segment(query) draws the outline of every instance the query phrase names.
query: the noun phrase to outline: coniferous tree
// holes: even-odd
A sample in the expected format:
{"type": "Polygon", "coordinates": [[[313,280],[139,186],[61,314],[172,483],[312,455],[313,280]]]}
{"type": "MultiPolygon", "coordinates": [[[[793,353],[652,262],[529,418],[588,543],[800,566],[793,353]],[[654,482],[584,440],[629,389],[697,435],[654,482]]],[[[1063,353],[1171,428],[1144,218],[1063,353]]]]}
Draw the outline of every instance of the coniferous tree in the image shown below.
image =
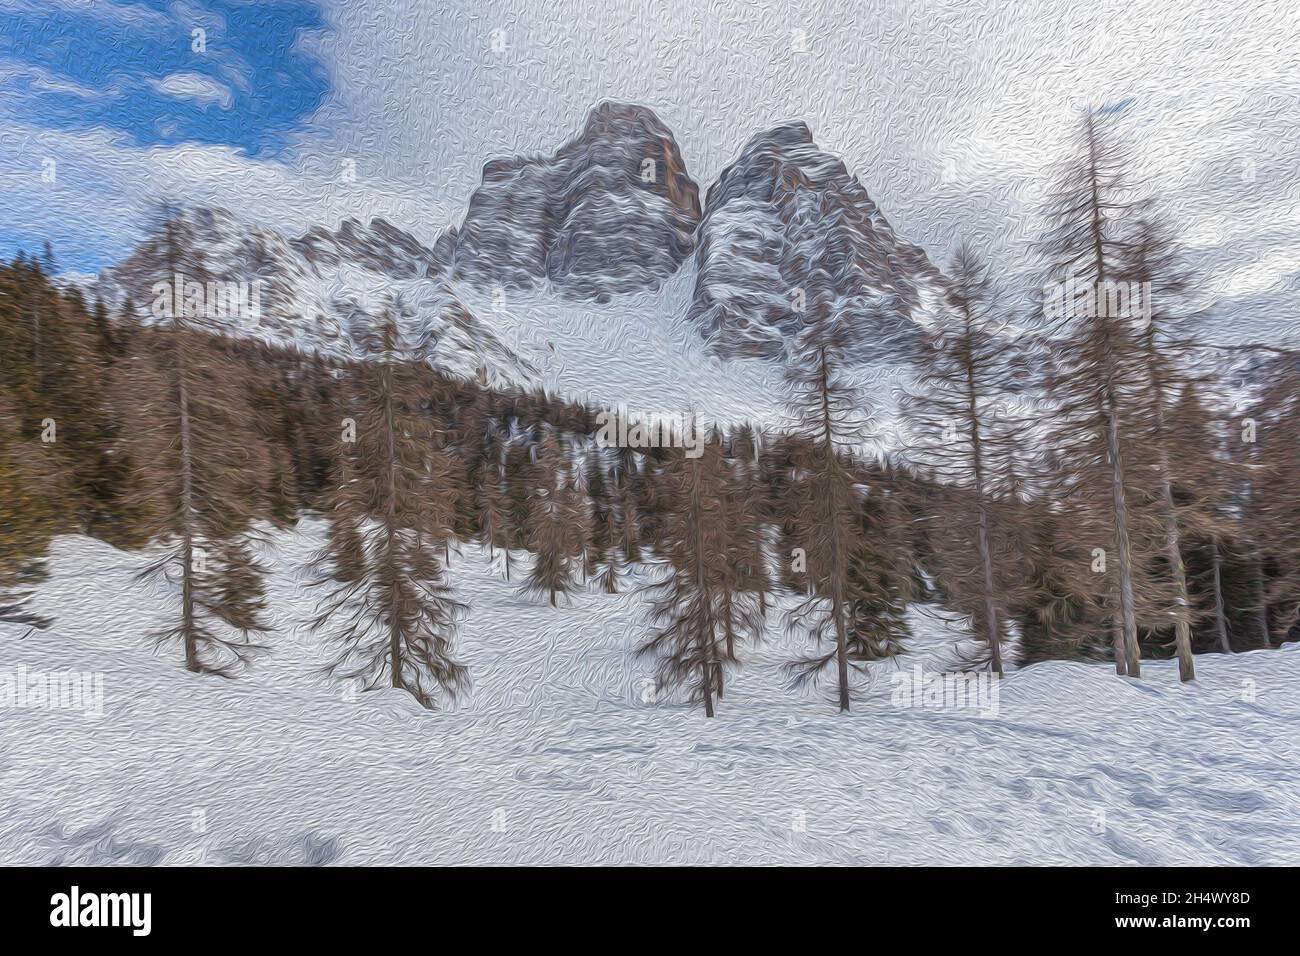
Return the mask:
{"type": "Polygon", "coordinates": [[[496,453],[478,471],[478,525],[483,543],[488,547],[490,557],[495,555],[496,548],[502,549],[505,578],[510,580],[511,552],[515,536],[512,506],[508,495],[504,459],[496,453]]]}
{"type": "Polygon", "coordinates": [[[136,474],[127,504],[157,540],[163,553],[144,573],[179,585],[178,622],[158,635],[159,642],[180,640],[188,671],[232,676],[258,648],[249,637],[266,628],[262,570],[254,555],[250,541],[258,502],[264,501],[269,459],[252,421],[255,413],[236,366],[202,329],[205,316],[202,287],[206,272],[202,256],[185,216],[166,210],[157,245],[161,295],[155,305],[160,327],[149,330],[147,346],[116,367],[116,407],[127,416],[119,440],[123,451],[134,463],[136,474]],[[180,275],[183,288],[172,288],[180,275]]]}
{"type": "Polygon", "coordinates": [[[540,449],[526,528],[528,547],[533,554],[533,561],[524,589],[528,593],[546,595],[551,606],[557,606],[559,596],[574,591],[584,546],[582,535],[583,510],[580,494],[575,484],[570,463],[554,430],[547,428],[540,449]]]}
{"type": "Polygon", "coordinates": [[[10,397],[0,388],[0,623],[14,623],[32,627],[44,627],[50,622],[28,609],[32,586],[41,580],[45,573],[44,559],[48,541],[55,529],[52,494],[57,487],[57,477],[46,472],[43,456],[31,448],[31,440],[22,437],[19,417],[14,413],[10,397]]]}
{"type": "Polygon", "coordinates": [[[727,486],[729,503],[734,511],[733,532],[730,542],[731,562],[739,576],[739,587],[756,596],[760,615],[766,617],[768,596],[772,586],[767,551],[766,501],[764,496],[765,486],[761,476],[759,440],[753,428],[747,424],[740,427],[730,441],[729,471],[731,476],[727,486]]]}
{"type": "Polygon", "coordinates": [[[1094,562],[1076,569],[1076,574],[1105,581],[1118,673],[1140,677],[1138,623],[1141,573],[1135,552],[1134,475],[1135,436],[1141,433],[1144,394],[1140,343],[1130,317],[1111,314],[1112,282],[1120,277],[1122,244],[1119,219],[1131,204],[1130,190],[1124,180],[1124,160],[1115,147],[1104,140],[1099,116],[1091,111],[1085,116],[1079,152],[1067,161],[1046,212],[1052,228],[1042,246],[1056,287],[1050,308],[1066,335],[1055,344],[1047,385],[1055,411],[1050,445],[1060,453],[1063,466],[1053,476],[1061,480],[1053,493],[1106,547],[1097,547],[1094,562]]]}
{"type": "Polygon", "coordinates": [[[1233,426],[1232,445],[1247,470],[1250,494],[1246,525],[1258,552],[1258,580],[1260,627],[1271,647],[1293,639],[1300,628],[1300,536],[1293,529],[1300,526],[1300,482],[1296,482],[1297,466],[1296,448],[1300,448],[1300,353],[1287,351],[1270,358],[1261,369],[1265,383],[1247,414],[1233,426]]]}
{"type": "Polygon", "coordinates": [[[1166,225],[1146,216],[1139,219],[1128,239],[1121,262],[1122,280],[1136,284],[1137,293],[1143,300],[1139,324],[1139,357],[1144,369],[1147,388],[1146,405],[1160,515],[1164,533],[1164,555],[1173,588],[1174,603],[1170,610],[1174,619],[1176,656],[1179,662],[1180,679],[1185,682],[1195,678],[1192,645],[1193,615],[1183,553],[1185,507],[1181,514],[1174,493],[1179,452],[1196,451],[1175,446],[1166,421],[1172,399],[1188,380],[1176,359],[1182,357],[1168,340],[1168,326],[1177,320],[1176,309],[1188,282],[1178,269],[1173,239],[1166,225]]]}
{"type": "Polygon", "coordinates": [[[719,441],[708,441],[697,460],[675,450],[667,459],[663,479],[665,496],[664,533],[659,545],[663,578],[646,588],[652,599],[651,621],[653,630],[638,652],[659,658],[659,684],[664,687],[689,686],[691,702],[703,702],[707,718],[715,716],[715,702],[724,694],[725,668],[736,661],[736,642],[743,637],[757,637],[762,627],[753,595],[743,592],[732,543],[741,515],[736,497],[727,490],[728,471],[719,441]]]}
{"type": "Polygon", "coordinates": [[[349,499],[359,478],[357,465],[351,452],[345,449],[339,453],[335,469],[336,478],[330,497],[331,506],[327,510],[327,544],[316,564],[317,569],[326,568],[329,577],[342,584],[362,586],[369,570],[363,529],[369,519],[368,514],[360,509],[332,506],[349,499]]]}
{"type": "MultiPolygon", "coordinates": [[[[1171,482],[1170,496],[1174,503],[1181,548],[1195,554],[1199,551],[1206,567],[1200,590],[1208,592],[1202,616],[1208,620],[1213,637],[1213,646],[1223,653],[1232,653],[1228,598],[1225,592],[1225,561],[1236,554],[1241,529],[1240,514],[1242,509],[1237,490],[1241,468],[1229,460],[1218,426],[1202,399],[1199,384],[1186,380],[1163,421],[1166,446],[1177,463],[1176,479],[1171,482]]],[[[1195,624],[1196,617],[1189,613],[1189,620],[1195,624]]]]}
{"type": "Polygon", "coordinates": [[[850,622],[849,626],[850,644],[858,661],[883,660],[897,657],[905,653],[911,634],[906,614],[906,604],[916,596],[905,545],[898,537],[899,526],[887,492],[882,491],[864,498],[859,515],[862,558],[850,565],[851,599],[849,603],[850,622]]]}
{"type": "Polygon", "coordinates": [[[629,448],[621,448],[616,452],[611,477],[611,497],[617,499],[617,543],[627,564],[636,564],[642,560],[641,550],[642,526],[640,502],[642,498],[639,489],[643,481],[636,452],[629,448]]]}
{"type": "Polygon", "coordinates": [[[950,312],[942,315],[923,340],[918,359],[918,378],[925,390],[907,397],[905,404],[917,436],[912,449],[941,480],[962,488],[965,493],[948,497],[934,533],[943,535],[953,571],[945,580],[954,604],[980,624],[994,671],[1003,674],[1002,645],[1006,638],[1008,596],[1000,589],[995,559],[996,477],[1014,450],[1012,425],[1002,413],[1012,386],[1010,368],[1001,360],[1009,346],[998,334],[993,288],[987,265],[971,246],[960,246],[950,266],[950,312]]]}
{"type": "Polygon", "coordinates": [[[536,484],[536,463],[532,460],[528,435],[515,435],[506,444],[505,467],[505,478],[510,507],[510,517],[509,524],[513,531],[512,543],[515,548],[524,549],[528,547],[527,537],[532,489],[536,484]]]}
{"type": "Polygon", "coordinates": [[[618,593],[621,567],[618,545],[619,529],[616,503],[611,494],[611,481],[602,449],[598,447],[590,452],[587,461],[587,491],[591,504],[591,530],[589,551],[597,582],[603,591],[610,594],[618,593]]]}
{"type": "Polygon", "coordinates": [[[453,696],[468,688],[468,670],[452,657],[456,626],[466,607],[453,597],[440,556],[455,532],[457,499],[450,483],[454,480],[419,363],[427,343],[408,344],[398,323],[399,308],[390,307],[368,327],[362,316],[352,336],[364,359],[355,375],[358,391],[348,437],[354,439],[339,452],[347,459],[342,485],[335,491],[331,520],[339,530],[331,535],[327,557],[336,568],[330,594],[316,619],[316,627],[335,626],[339,650],[331,669],[337,674],[361,682],[367,691],[383,685],[408,692],[422,706],[433,709],[439,689],[453,696]]]}
{"type": "Polygon", "coordinates": [[[791,406],[809,448],[806,511],[795,520],[813,530],[804,543],[811,594],[796,611],[793,620],[808,627],[818,643],[830,643],[830,651],[791,664],[797,684],[814,679],[831,663],[836,667],[838,709],[843,713],[850,708],[850,669],[876,657],[871,644],[860,635],[870,630],[870,622],[852,619],[856,607],[869,614],[883,606],[893,606],[890,597],[873,591],[874,578],[861,567],[873,557],[864,536],[860,513],[865,489],[857,482],[848,456],[857,449],[868,423],[861,414],[866,400],[844,375],[853,341],[852,330],[835,315],[830,278],[819,268],[814,271],[806,299],[808,310],[786,375],[791,389],[791,406]]]}

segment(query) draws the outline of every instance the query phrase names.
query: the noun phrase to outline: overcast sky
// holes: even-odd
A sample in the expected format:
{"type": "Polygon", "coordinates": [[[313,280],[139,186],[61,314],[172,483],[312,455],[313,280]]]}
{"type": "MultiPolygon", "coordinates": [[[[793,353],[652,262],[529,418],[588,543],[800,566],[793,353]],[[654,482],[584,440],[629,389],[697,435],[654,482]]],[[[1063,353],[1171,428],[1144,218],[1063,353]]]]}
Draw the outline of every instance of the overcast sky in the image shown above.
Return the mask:
{"type": "Polygon", "coordinates": [[[69,268],[94,269],[120,256],[138,233],[145,201],[159,194],[224,205],[240,214],[294,230],[313,222],[385,215],[427,240],[458,219],[486,161],[502,154],[549,152],[578,130],[589,108],[607,98],[651,105],[675,133],[694,177],[706,188],[751,136],[779,122],[802,118],[823,148],[842,156],[899,231],[942,262],[961,236],[979,240],[1013,273],[1028,268],[1024,247],[1051,163],[1063,153],[1082,106],[1110,104],[1148,184],[1171,204],[1209,288],[1281,337],[1300,320],[1300,12],[1289,2],[923,2],[722,2],[594,3],[571,0],[335,3],[132,0],[0,0],[0,240],[5,254],[49,235],[69,268]],[[357,182],[344,182],[345,160],[355,162],[357,182]]]}

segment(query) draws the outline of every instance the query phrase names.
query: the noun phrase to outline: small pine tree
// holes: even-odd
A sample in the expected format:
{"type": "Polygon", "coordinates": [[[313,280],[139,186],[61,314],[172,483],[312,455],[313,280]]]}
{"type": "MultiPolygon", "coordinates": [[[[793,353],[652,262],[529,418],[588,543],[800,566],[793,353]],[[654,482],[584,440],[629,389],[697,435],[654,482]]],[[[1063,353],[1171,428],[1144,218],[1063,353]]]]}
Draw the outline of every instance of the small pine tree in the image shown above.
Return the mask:
{"type": "Polygon", "coordinates": [[[666,501],[671,502],[665,513],[661,566],[665,573],[663,579],[646,587],[652,602],[651,621],[654,629],[638,652],[659,659],[659,684],[664,687],[689,686],[691,702],[703,702],[707,718],[715,716],[715,701],[723,695],[726,665],[736,662],[735,645],[740,637],[755,637],[762,631],[755,598],[739,589],[741,577],[731,545],[740,513],[727,489],[728,471],[719,443],[710,440],[697,460],[678,452],[669,457],[662,476],[666,501]]]}
{"type": "Polygon", "coordinates": [[[536,482],[531,499],[526,531],[529,551],[533,552],[533,562],[524,589],[526,593],[546,595],[551,606],[557,606],[559,596],[571,593],[576,587],[576,575],[583,554],[581,500],[571,474],[571,468],[554,431],[548,429],[543,438],[536,471],[536,482]]]}

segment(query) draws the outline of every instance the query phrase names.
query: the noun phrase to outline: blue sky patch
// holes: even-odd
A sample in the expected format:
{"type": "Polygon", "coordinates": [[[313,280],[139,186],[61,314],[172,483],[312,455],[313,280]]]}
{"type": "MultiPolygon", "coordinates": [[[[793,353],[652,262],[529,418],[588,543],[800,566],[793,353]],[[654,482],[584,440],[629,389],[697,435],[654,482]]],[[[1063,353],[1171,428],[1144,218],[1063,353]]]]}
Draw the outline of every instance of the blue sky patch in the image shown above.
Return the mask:
{"type": "Polygon", "coordinates": [[[140,147],[191,142],[236,146],[254,157],[274,157],[304,120],[318,107],[329,87],[323,66],[299,45],[300,37],[325,27],[319,9],[308,3],[172,2],[157,0],[91,4],[74,0],[39,0],[0,4],[0,86],[10,103],[8,110],[17,121],[66,130],[103,127],[124,133],[140,147]]]}

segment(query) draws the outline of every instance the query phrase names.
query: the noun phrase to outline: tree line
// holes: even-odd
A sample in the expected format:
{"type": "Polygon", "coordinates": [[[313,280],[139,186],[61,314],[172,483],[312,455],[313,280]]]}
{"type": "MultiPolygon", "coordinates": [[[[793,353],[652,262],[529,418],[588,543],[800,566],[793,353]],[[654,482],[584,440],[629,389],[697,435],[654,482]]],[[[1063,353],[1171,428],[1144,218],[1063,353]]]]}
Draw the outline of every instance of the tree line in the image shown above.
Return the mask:
{"type": "MultiPolygon", "coordinates": [[[[173,602],[160,642],[178,648],[188,671],[234,676],[258,653],[271,622],[258,538],[311,517],[326,522],[326,544],[313,569],[320,603],[313,623],[333,638],[339,676],[407,691],[426,707],[468,688],[472,663],[459,659],[454,636],[467,607],[456,598],[451,566],[461,543],[476,542],[498,559],[501,574],[537,599],[556,606],[580,588],[614,594],[630,586],[628,569],[648,564],[646,633],[638,651],[656,662],[662,685],[681,689],[711,717],[725,698],[728,679],[774,618],[809,635],[810,653],[788,666],[793,684],[828,679],[841,712],[851,707],[854,671],[907,649],[909,604],[934,602],[967,616],[981,649],[966,666],[996,670],[1060,659],[1112,660],[1119,674],[1139,678],[1143,659],[1176,657],[1182,681],[1195,678],[1196,654],[1270,647],[1300,636],[1300,487],[1295,480],[1300,360],[1281,347],[1257,352],[1253,406],[1229,414],[1189,315],[1192,290],[1169,219],[1125,177],[1126,161],[1093,113],[1058,177],[1039,250],[1045,281],[1068,294],[1038,315],[1016,315],[988,262],[961,245],[948,265],[948,302],[924,332],[913,388],[904,399],[905,446],[884,457],[865,455],[875,399],[855,378],[853,330],[835,307],[833,277],[810,261],[787,379],[794,426],[778,434],[747,423],[712,430],[698,458],[674,448],[601,448],[595,409],[536,391],[491,388],[439,374],[429,362],[435,344],[401,326],[398,302],[353,324],[347,359],[217,335],[187,309],[149,318],[128,301],[115,313],[57,284],[53,250],[0,267],[0,621],[48,626],[29,606],[55,535],[85,533],[127,550],[146,549],[173,602]],[[1038,331],[1032,337],[1007,333],[1022,322],[1038,331]],[[1140,291],[1119,304],[1113,289],[1140,291]]],[[[183,216],[167,214],[158,221],[157,275],[205,277],[211,268],[183,216]]]]}

